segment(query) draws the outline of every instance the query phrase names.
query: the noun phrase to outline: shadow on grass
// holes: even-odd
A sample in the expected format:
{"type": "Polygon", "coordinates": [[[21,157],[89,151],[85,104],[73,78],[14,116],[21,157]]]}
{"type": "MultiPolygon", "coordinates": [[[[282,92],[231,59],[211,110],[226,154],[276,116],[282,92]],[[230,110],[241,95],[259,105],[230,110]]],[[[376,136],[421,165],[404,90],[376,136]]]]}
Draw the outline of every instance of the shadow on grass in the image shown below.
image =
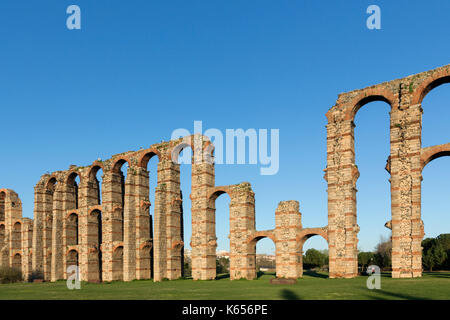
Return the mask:
{"type": "Polygon", "coordinates": [[[226,273],[228,274],[221,274],[217,275],[215,279],[218,280],[230,278],[230,274],[226,273]]]}
{"type": "Polygon", "coordinates": [[[276,273],[274,272],[268,272],[258,271],[257,273],[257,277],[258,279],[265,275],[268,276],[275,276],[276,273]]]}
{"type": "Polygon", "coordinates": [[[307,270],[309,271],[305,271],[303,274],[311,277],[320,278],[328,278],[328,276],[324,274],[316,272],[317,271],[307,270]]]}
{"type": "Polygon", "coordinates": [[[379,289],[380,290],[375,290],[375,292],[383,296],[375,296],[377,297],[371,296],[366,295],[372,299],[374,298],[380,300],[392,300],[392,298],[395,298],[407,300],[431,300],[428,298],[426,298],[409,295],[401,293],[395,293],[379,289]]]}
{"type": "Polygon", "coordinates": [[[285,289],[283,289],[280,294],[281,298],[285,300],[301,300],[301,299],[296,293],[291,290],[285,289]]]}
{"type": "Polygon", "coordinates": [[[450,273],[446,272],[423,272],[423,275],[426,275],[427,277],[440,278],[450,278],[450,273]]]}

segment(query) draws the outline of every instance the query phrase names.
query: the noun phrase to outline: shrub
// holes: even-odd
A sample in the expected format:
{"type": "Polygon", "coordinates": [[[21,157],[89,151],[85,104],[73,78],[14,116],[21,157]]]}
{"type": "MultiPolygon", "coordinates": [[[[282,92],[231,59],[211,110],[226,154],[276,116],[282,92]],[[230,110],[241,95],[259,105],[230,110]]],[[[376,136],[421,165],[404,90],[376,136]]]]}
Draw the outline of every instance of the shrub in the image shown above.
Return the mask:
{"type": "Polygon", "coordinates": [[[22,275],[22,273],[20,269],[8,267],[0,267],[0,283],[4,284],[8,283],[12,283],[19,282],[23,280],[22,275]]]}
{"type": "Polygon", "coordinates": [[[29,282],[33,282],[35,280],[42,280],[44,279],[43,272],[39,270],[35,270],[29,275],[28,280],[29,282]]]}

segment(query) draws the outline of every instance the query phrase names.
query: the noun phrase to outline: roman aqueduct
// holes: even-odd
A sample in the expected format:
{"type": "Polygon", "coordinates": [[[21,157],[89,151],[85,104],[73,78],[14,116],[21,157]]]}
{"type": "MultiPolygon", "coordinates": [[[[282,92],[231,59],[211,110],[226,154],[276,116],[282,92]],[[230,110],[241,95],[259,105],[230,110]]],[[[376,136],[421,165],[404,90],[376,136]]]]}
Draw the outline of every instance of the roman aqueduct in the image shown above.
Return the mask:
{"type": "Polygon", "coordinates": [[[369,102],[382,101],[390,105],[390,154],[387,160],[386,170],[390,173],[392,220],[385,224],[392,230],[392,277],[420,277],[422,273],[421,242],[425,234],[421,215],[421,192],[422,170],[431,161],[439,157],[450,155],[450,144],[421,148],[422,110],[421,104],[426,94],[439,85],[450,82],[450,65],[429,71],[338,95],[337,103],[327,113],[327,163],[325,178],[328,184],[328,225],[321,228],[302,228],[298,201],[281,201],[275,213],[276,228],[272,230],[257,231],[255,227],[255,196],[249,183],[216,187],[213,157],[213,147],[207,137],[199,135],[152,145],[148,149],[118,154],[105,161],[98,160],[85,167],[72,166],[67,170],[43,175],[35,187],[34,220],[22,217],[21,201],[14,191],[0,188],[0,264],[21,268],[25,277],[35,270],[41,271],[46,281],[54,281],[67,278],[66,270],[69,265],[79,265],[81,281],[101,281],[145,279],[152,278],[156,281],[181,278],[184,246],[182,200],[180,185],[180,166],[175,159],[185,147],[193,150],[191,190],[192,248],[192,275],[195,280],[215,279],[216,273],[215,199],[226,193],[230,198],[230,279],[254,279],[256,275],[256,244],[260,239],[271,238],[276,245],[276,277],[295,278],[302,276],[302,247],[308,238],[318,235],[323,237],[329,244],[329,277],[334,278],[349,278],[358,275],[357,257],[358,227],[356,209],[356,185],[359,174],[355,161],[354,136],[354,119],[358,110],[369,102]],[[157,186],[149,186],[148,162],[153,157],[158,157],[157,186]],[[152,188],[155,193],[154,216],[149,215],[149,193],[152,188]],[[126,179],[120,169],[126,162],[128,166],[126,179]],[[101,186],[97,174],[101,169],[103,173],[101,186]]]}

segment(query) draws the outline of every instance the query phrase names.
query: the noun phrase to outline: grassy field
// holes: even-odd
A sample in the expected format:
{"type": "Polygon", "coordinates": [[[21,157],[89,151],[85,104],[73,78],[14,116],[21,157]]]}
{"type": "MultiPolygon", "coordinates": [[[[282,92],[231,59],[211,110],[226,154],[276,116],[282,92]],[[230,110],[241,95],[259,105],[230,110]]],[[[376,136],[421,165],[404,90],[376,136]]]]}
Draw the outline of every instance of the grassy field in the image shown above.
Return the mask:
{"type": "Polygon", "coordinates": [[[219,280],[209,281],[178,280],[155,283],[151,281],[144,280],[125,283],[117,282],[97,284],[89,283],[81,283],[81,290],[68,290],[65,281],[59,281],[55,283],[30,283],[0,284],[0,299],[134,299],[166,299],[170,300],[181,299],[189,300],[196,299],[230,300],[275,299],[339,299],[450,299],[450,272],[425,273],[422,278],[410,279],[392,279],[389,274],[382,274],[380,290],[369,290],[366,286],[367,277],[362,276],[352,279],[329,279],[325,273],[319,273],[308,272],[294,285],[273,285],[268,282],[274,275],[264,274],[256,280],[243,280],[231,281],[225,277],[219,280]]]}

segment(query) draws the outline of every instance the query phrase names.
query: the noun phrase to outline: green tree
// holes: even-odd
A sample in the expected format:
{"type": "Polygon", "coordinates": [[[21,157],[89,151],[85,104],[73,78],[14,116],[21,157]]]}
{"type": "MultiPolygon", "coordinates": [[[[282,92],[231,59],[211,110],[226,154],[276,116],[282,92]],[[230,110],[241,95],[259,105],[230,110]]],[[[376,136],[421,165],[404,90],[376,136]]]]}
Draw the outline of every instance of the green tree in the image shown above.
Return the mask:
{"type": "Polygon", "coordinates": [[[437,243],[433,249],[433,253],[436,267],[437,267],[440,269],[442,269],[445,261],[446,261],[447,257],[447,254],[443,246],[439,243],[437,243]]]}
{"type": "Polygon", "coordinates": [[[303,262],[306,269],[317,267],[323,267],[327,262],[328,257],[323,253],[315,249],[312,248],[307,250],[303,259],[303,262]]]}
{"type": "Polygon", "coordinates": [[[376,251],[374,257],[374,261],[376,265],[380,267],[380,269],[390,269],[392,264],[391,262],[392,248],[392,243],[390,239],[391,238],[380,237],[380,240],[376,247],[376,251]]]}
{"type": "Polygon", "coordinates": [[[358,255],[358,265],[361,266],[361,270],[364,271],[368,265],[369,265],[375,261],[375,254],[372,252],[359,252],[358,255]]]}
{"type": "Polygon", "coordinates": [[[221,258],[216,258],[216,274],[220,274],[229,273],[229,259],[228,259],[224,257],[219,257],[221,258]]]}

